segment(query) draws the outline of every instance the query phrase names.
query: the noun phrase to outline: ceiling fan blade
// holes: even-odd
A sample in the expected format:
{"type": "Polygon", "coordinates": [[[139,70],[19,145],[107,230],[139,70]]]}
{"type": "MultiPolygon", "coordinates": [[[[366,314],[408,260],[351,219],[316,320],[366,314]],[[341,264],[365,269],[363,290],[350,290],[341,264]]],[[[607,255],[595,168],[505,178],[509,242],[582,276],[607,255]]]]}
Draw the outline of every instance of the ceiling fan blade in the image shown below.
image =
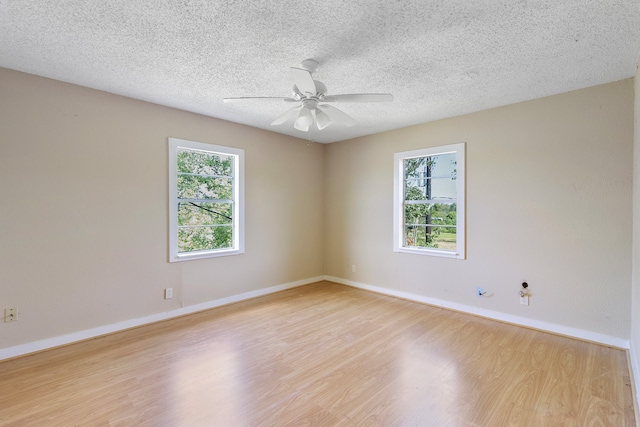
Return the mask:
{"type": "Polygon", "coordinates": [[[315,111],[316,123],[317,126],[320,131],[330,125],[332,121],[328,114],[327,114],[319,108],[321,107],[317,107],[315,111]]]}
{"type": "Polygon", "coordinates": [[[351,126],[355,125],[356,121],[352,117],[340,110],[336,108],[329,105],[324,105],[316,107],[328,115],[331,120],[336,122],[345,126],[351,126]]]}
{"type": "Polygon", "coordinates": [[[306,107],[302,107],[298,116],[294,124],[294,128],[301,131],[308,131],[310,126],[313,124],[313,117],[310,109],[306,107]]]}
{"type": "Polygon", "coordinates": [[[233,97],[229,98],[223,98],[223,102],[227,103],[231,102],[246,101],[252,101],[256,100],[261,101],[271,101],[276,100],[288,102],[297,102],[297,100],[293,98],[273,97],[233,97]]]}
{"type": "Polygon", "coordinates": [[[309,94],[312,96],[316,95],[317,92],[315,83],[310,72],[307,70],[301,68],[291,67],[291,74],[295,84],[299,91],[304,95],[309,94]]]}
{"type": "Polygon", "coordinates": [[[298,115],[298,111],[303,107],[301,106],[297,106],[299,107],[294,107],[288,110],[277,118],[270,124],[273,125],[279,125],[284,123],[292,118],[297,116],[298,115]]]}
{"type": "Polygon", "coordinates": [[[325,102],[356,102],[360,103],[373,102],[389,102],[394,100],[394,96],[390,94],[380,93],[369,93],[367,94],[343,94],[327,96],[322,100],[325,102]]]}

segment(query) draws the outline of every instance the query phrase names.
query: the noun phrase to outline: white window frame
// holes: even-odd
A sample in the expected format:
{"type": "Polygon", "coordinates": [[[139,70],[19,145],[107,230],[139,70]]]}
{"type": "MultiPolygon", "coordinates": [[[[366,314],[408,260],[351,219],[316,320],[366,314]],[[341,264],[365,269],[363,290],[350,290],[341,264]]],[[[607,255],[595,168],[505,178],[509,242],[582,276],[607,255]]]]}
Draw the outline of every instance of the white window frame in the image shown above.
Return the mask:
{"type": "Polygon", "coordinates": [[[169,261],[173,262],[241,254],[244,252],[244,150],[235,148],[174,138],[168,138],[169,152],[169,261]],[[234,161],[232,212],[232,229],[233,243],[231,248],[215,249],[182,253],[178,253],[178,213],[177,170],[177,154],[179,149],[186,149],[220,154],[233,157],[234,161]]]}
{"type": "Polygon", "coordinates": [[[454,144],[395,153],[394,158],[394,174],[393,251],[397,252],[444,257],[462,259],[466,258],[465,205],[465,143],[454,144]],[[404,160],[414,158],[441,155],[455,153],[457,162],[456,173],[456,250],[452,251],[436,248],[428,248],[408,247],[404,246],[404,160]]]}

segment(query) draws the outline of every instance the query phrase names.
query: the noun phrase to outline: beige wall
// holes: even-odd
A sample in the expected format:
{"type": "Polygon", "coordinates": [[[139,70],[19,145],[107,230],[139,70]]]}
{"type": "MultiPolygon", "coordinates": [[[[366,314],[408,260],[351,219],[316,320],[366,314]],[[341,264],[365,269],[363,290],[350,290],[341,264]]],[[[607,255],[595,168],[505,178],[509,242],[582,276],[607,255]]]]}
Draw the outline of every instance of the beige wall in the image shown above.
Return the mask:
{"type": "Polygon", "coordinates": [[[12,346],[177,309],[181,307],[322,275],[323,260],[322,207],[323,185],[323,147],[281,135],[16,72],[0,69],[0,268],[0,308],[18,307],[20,321],[9,324],[0,322],[0,349],[12,346]],[[242,148],[246,155],[246,254],[236,256],[168,264],[167,260],[168,220],[167,140],[168,136],[242,148]],[[163,288],[174,287],[174,299],[163,301],[163,288]]]}
{"type": "Polygon", "coordinates": [[[359,283],[433,298],[627,339],[630,333],[633,111],[633,80],[618,82],[329,145],[325,152],[326,231],[325,248],[325,274],[359,283]],[[457,260],[392,252],[392,227],[393,153],[407,150],[466,141],[467,155],[467,260],[457,260]],[[530,282],[531,306],[519,306],[518,291],[523,280],[530,282]],[[484,287],[493,296],[480,298],[474,295],[476,286],[484,287]],[[350,264],[356,264],[355,274],[346,267],[350,264]]]}
{"type": "MultiPolygon", "coordinates": [[[[402,291],[627,339],[631,336],[633,81],[627,80],[391,132],[323,146],[252,128],[11,71],[0,69],[0,248],[0,308],[18,306],[20,321],[9,324],[0,323],[0,349],[176,309],[325,274],[364,284],[402,291]],[[169,264],[167,258],[167,139],[171,136],[246,149],[246,251],[245,255],[169,264]],[[467,260],[457,260],[393,253],[391,219],[393,152],[466,141],[467,145],[467,260]],[[519,306],[517,294],[522,279],[531,283],[531,306],[519,306]],[[476,298],[475,286],[481,286],[494,295],[489,298],[476,298]],[[162,289],[173,286],[175,299],[162,300],[162,289]],[[355,274],[346,265],[356,264],[355,274]]],[[[638,281],[634,279],[634,305],[638,313],[638,281]]],[[[632,329],[637,346],[639,331],[632,329]]]]}
{"type": "Polygon", "coordinates": [[[631,340],[632,347],[631,354],[636,386],[636,397],[638,401],[638,407],[640,407],[640,68],[636,68],[636,72],[634,90],[635,95],[634,122],[634,171],[633,175],[634,179],[633,194],[633,262],[632,299],[631,340]]]}

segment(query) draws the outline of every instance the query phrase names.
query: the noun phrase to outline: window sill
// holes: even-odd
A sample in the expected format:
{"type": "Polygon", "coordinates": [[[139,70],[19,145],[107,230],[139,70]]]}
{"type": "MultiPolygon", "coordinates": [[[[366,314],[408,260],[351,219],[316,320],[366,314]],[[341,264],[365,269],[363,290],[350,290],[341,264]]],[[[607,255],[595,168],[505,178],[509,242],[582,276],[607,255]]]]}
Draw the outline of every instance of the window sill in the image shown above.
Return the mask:
{"type": "Polygon", "coordinates": [[[173,253],[170,257],[169,262],[177,262],[194,260],[199,259],[211,258],[227,256],[239,255],[244,253],[244,250],[234,249],[230,249],[228,250],[204,251],[188,253],[173,255],[173,253]]]}
{"type": "Polygon", "coordinates": [[[399,248],[394,248],[394,252],[405,253],[427,256],[431,256],[447,258],[458,259],[465,259],[465,257],[457,252],[445,251],[433,249],[428,249],[408,248],[403,247],[399,248]]]}

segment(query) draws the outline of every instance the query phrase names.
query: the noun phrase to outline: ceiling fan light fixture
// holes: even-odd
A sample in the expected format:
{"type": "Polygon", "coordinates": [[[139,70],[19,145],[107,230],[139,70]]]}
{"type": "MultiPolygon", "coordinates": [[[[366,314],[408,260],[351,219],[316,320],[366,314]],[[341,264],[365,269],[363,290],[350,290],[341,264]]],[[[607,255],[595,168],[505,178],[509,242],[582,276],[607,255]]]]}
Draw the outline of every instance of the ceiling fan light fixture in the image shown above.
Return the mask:
{"type": "Polygon", "coordinates": [[[309,127],[313,124],[313,118],[311,110],[308,107],[304,106],[301,110],[294,124],[295,128],[302,131],[308,131],[309,127]]]}
{"type": "Polygon", "coordinates": [[[325,128],[331,124],[331,120],[329,116],[325,113],[319,109],[316,109],[315,113],[316,119],[316,123],[319,130],[321,130],[325,128]]]}

